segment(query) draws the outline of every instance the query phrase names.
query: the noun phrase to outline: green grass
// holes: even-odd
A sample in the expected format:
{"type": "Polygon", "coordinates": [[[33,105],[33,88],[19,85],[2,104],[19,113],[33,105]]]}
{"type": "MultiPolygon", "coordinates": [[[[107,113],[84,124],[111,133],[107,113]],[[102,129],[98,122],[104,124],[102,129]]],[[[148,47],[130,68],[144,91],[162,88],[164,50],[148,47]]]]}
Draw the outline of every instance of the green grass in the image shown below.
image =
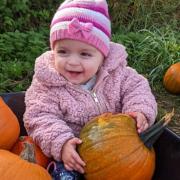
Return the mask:
{"type": "Polygon", "coordinates": [[[179,13],[180,1],[178,0],[109,0],[110,13],[112,18],[113,28],[115,31],[118,29],[129,32],[130,31],[137,31],[142,29],[146,29],[161,28],[170,25],[172,30],[177,30],[178,32],[179,26],[179,19],[180,15],[179,13]]]}
{"type": "Polygon", "coordinates": [[[156,82],[161,82],[164,74],[168,67],[176,62],[180,61],[180,45],[178,40],[178,36],[179,34],[174,31],[172,31],[169,29],[156,30],[155,32],[145,29],[144,29],[137,32],[130,32],[125,34],[121,33],[117,32],[119,33],[114,34],[113,39],[114,41],[119,42],[125,45],[127,49],[129,55],[128,60],[129,65],[135,68],[140,73],[145,75],[149,80],[152,86],[154,86],[156,82]]]}

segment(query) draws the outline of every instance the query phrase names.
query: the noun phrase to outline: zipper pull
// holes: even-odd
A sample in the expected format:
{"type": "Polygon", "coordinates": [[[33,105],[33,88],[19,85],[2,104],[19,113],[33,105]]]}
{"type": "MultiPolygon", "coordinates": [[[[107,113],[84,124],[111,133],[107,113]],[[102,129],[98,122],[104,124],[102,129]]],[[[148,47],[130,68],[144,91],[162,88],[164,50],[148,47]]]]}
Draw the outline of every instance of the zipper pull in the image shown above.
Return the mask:
{"type": "Polygon", "coordinates": [[[93,97],[96,103],[98,103],[99,102],[95,92],[93,92],[93,97]]]}

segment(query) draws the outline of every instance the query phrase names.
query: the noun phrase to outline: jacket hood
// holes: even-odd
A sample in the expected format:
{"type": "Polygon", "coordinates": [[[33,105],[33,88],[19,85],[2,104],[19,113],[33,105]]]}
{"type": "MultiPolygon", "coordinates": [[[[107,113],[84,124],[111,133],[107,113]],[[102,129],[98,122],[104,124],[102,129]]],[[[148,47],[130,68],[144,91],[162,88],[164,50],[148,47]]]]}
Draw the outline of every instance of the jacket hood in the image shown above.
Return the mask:
{"type": "MultiPolygon", "coordinates": [[[[62,86],[68,83],[68,81],[62,76],[58,73],[54,67],[54,58],[53,51],[47,51],[37,58],[35,63],[35,67],[34,72],[35,70],[34,78],[35,78],[43,84],[44,84],[47,86],[62,86]]],[[[127,65],[127,59],[126,61],[127,55],[127,53],[124,46],[123,45],[112,42],[110,44],[110,49],[109,54],[107,58],[105,58],[104,62],[100,70],[102,75],[108,74],[112,71],[119,67],[123,67],[122,68],[127,65]]]]}
{"type": "Polygon", "coordinates": [[[120,44],[112,42],[110,44],[110,49],[108,57],[104,60],[103,67],[104,70],[108,72],[110,72],[114,70],[120,66],[123,67],[127,66],[127,57],[128,55],[124,46],[120,44]]]}

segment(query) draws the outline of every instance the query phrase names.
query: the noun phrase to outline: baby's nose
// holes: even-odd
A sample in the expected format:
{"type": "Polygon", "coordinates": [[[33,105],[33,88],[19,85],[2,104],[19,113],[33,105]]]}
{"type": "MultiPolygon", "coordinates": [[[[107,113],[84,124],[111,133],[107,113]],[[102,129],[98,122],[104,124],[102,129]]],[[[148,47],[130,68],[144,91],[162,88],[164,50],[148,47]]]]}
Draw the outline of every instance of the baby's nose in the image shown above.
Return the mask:
{"type": "Polygon", "coordinates": [[[68,61],[69,64],[72,65],[79,65],[80,61],[79,57],[75,56],[71,56],[68,61]]]}

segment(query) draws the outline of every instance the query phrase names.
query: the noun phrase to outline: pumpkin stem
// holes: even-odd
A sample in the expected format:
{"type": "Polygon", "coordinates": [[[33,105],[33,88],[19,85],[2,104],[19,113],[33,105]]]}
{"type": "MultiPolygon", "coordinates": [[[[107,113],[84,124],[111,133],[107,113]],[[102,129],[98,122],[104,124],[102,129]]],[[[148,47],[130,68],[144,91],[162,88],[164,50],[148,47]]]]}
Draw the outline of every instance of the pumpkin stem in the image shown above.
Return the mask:
{"type": "Polygon", "coordinates": [[[20,157],[23,159],[28,161],[29,162],[36,163],[35,156],[35,154],[34,145],[27,142],[24,142],[24,146],[25,146],[23,151],[20,153],[20,157]]]}
{"type": "Polygon", "coordinates": [[[20,136],[19,139],[21,141],[22,141],[26,138],[24,136],[20,136]]]}
{"type": "Polygon", "coordinates": [[[172,119],[172,118],[174,115],[174,107],[172,111],[172,112],[166,114],[156,123],[146,130],[139,135],[141,139],[148,148],[151,149],[156,140],[157,140],[164,130],[167,125],[172,119]]]}

